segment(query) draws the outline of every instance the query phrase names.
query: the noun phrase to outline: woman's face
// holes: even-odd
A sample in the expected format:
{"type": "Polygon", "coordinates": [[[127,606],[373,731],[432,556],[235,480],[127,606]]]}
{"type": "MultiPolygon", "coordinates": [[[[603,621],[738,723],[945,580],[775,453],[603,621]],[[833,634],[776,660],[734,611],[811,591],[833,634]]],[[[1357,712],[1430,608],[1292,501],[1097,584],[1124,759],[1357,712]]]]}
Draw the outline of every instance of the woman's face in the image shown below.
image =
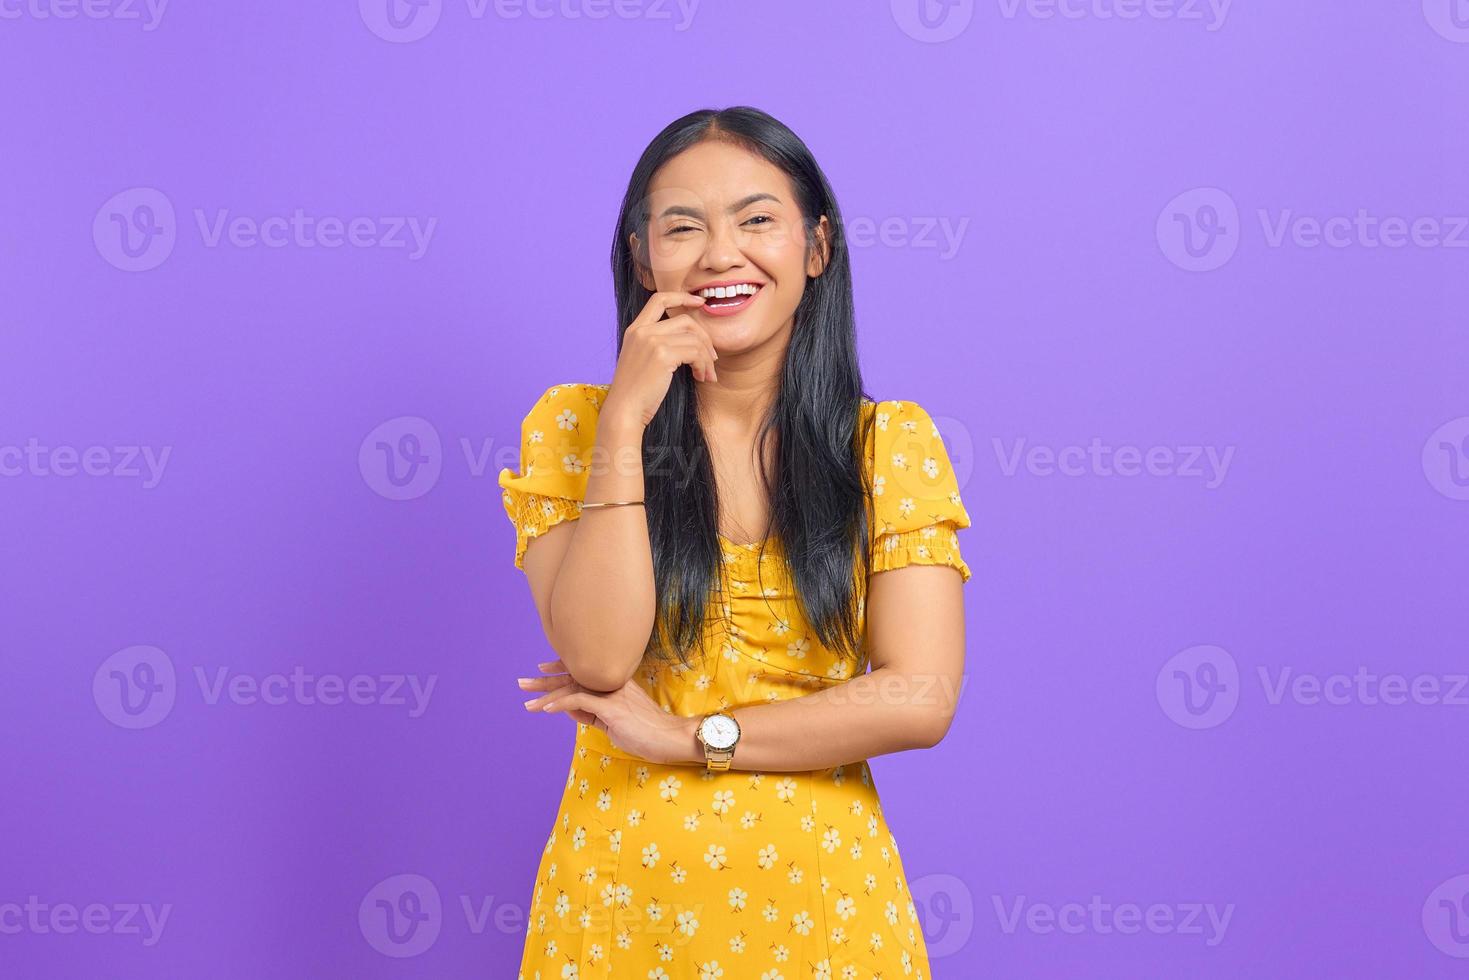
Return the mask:
{"type": "MultiPolygon", "coordinates": [[[[781,170],[755,154],[724,140],[703,141],[668,160],[654,175],[649,191],[647,259],[651,268],[641,270],[642,285],[651,291],[681,291],[699,294],[712,287],[726,287],[726,295],[689,311],[709,334],[720,355],[750,350],[776,337],[784,343],[809,276],[820,275],[827,255],[829,221],[823,215],[812,237],[823,246],[808,253],[806,232],[791,182],[781,170]]],[[[630,240],[635,255],[640,254],[637,234],[630,240]]]]}

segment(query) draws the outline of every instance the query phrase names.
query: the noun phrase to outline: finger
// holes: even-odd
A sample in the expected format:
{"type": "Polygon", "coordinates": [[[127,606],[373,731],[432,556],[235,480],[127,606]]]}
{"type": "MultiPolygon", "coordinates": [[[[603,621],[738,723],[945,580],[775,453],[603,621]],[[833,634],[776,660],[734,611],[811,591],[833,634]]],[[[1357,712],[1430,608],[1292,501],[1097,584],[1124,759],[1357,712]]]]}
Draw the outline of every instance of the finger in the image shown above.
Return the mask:
{"type": "Polygon", "coordinates": [[[559,658],[554,660],[537,663],[538,668],[543,672],[559,672],[563,673],[568,672],[564,662],[559,658]]]}
{"type": "Polygon", "coordinates": [[[578,691],[563,695],[548,703],[544,709],[547,712],[581,710],[598,717],[599,703],[600,699],[594,698],[585,692],[578,691]]]}
{"type": "Polygon", "coordinates": [[[689,317],[690,327],[695,336],[700,340],[707,350],[710,362],[717,361],[718,355],[712,337],[706,328],[693,317],[689,317]]]}
{"type": "Polygon", "coordinates": [[[547,692],[525,702],[526,709],[530,711],[544,710],[548,704],[565,695],[582,691],[579,686],[573,682],[562,684],[547,692]]]}
{"type": "Polygon", "coordinates": [[[541,703],[536,707],[540,710],[550,710],[566,698],[572,696],[603,698],[606,696],[589,692],[578,684],[573,682],[541,696],[541,703]]]}
{"type": "Polygon", "coordinates": [[[658,326],[665,327],[671,336],[686,335],[693,338],[701,347],[706,361],[714,372],[713,380],[717,380],[717,370],[713,366],[713,362],[718,360],[718,354],[711,336],[706,328],[690,314],[681,314],[665,321],[658,326]]]}
{"type": "Polygon", "coordinates": [[[665,349],[673,353],[680,363],[688,364],[698,380],[717,381],[717,372],[710,356],[708,346],[691,334],[682,334],[663,341],[665,349]]]}
{"type": "Polygon", "coordinates": [[[658,322],[667,311],[686,307],[703,306],[706,300],[700,295],[679,291],[655,292],[629,328],[658,322]]]}
{"type": "Polygon", "coordinates": [[[566,684],[569,675],[554,675],[550,676],[530,678],[526,677],[517,677],[517,683],[522,690],[529,691],[549,691],[566,684]]]}

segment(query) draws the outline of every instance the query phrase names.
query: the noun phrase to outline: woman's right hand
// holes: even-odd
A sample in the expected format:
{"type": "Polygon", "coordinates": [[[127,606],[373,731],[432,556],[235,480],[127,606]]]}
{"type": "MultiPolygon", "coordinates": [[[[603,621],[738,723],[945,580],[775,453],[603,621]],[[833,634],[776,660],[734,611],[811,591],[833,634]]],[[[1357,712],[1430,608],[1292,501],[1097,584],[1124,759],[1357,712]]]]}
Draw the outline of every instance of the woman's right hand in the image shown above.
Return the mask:
{"type": "Polygon", "coordinates": [[[622,347],[602,412],[625,412],[647,427],[668,393],[674,372],[684,364],[689,364],[697,381],[718,381],[713,365],[718,356],[708,333],[690,314],[676,311],[705,304],[703,297],[688,292],[657,292],[652,295],[643,309],[624,333],[622,347]]]}

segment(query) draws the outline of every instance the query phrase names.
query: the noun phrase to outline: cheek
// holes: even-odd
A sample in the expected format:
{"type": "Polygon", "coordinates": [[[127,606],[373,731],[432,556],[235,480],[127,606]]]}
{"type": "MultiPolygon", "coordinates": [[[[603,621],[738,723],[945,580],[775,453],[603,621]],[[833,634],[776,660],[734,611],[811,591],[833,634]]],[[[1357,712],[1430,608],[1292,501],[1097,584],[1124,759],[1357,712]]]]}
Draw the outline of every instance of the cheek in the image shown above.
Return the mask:
{"type": "Polygon", "coordinates": [[[687,242],[667,241],[655,241],[649,247],[649,264],[661,285],[665,280],[677,283],[682,281],[690,270],[698,261],[700,254],[698,247],[687,242]]]}
{"type": "Polygon", "coordinates": [[[782,287],[801,283],[806,275],[806,249],[803,241],[780,239],[761,243],[747,251],[747,255],[757,264],[771,273],[782,287]]]}

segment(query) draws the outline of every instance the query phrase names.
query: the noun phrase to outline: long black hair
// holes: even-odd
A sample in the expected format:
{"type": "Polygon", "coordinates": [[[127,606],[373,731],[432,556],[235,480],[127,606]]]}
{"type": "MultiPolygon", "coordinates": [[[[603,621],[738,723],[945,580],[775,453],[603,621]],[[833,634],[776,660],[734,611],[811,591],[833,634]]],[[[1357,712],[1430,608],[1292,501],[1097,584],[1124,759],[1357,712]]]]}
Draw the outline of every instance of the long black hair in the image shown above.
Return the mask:
{"type": "MultiPolygon", "coordinates": [[[[802,612],[823,645],[842,657],[859,655],[869,562],[870,492],[860,454],[867,434],[859,430],[865,391],[858,363],[850,265],[841,217],[832,189],[807,146],[784,124],[759,109],[741,106],[694,111],[672,122],[647,146],[631,175],[619,215],[611,255],[618,319],[617,350],[621,352],[625,331],[652,297],[638,273],[649,270],[649,184],[667,160],[703,140],[727,140],[770,162],[788,176],[795,191],[809,256],[819,218],[826,216],[829,254],[820,275],[808,278],[798,306],[773,405],[761,423],[756,442],[761,481],[771,501],[771,535],[779,540],[802,612]],[[775,473],[763,471],[770,436],[777,436],[775,473]],[[640,252],[635,256],[629,237],[636,233],[640,252]]],[[[663,402],[644,432],[643,451],[646,509],[659,609],[644,657],[690,664],[686,653],[694,647],[704,650],[706,613],[711,592],[723,589],[722,547],[719,538],[717,486],[697,409],[697,387],[689,364],[678,368],[663,402]]]]}

